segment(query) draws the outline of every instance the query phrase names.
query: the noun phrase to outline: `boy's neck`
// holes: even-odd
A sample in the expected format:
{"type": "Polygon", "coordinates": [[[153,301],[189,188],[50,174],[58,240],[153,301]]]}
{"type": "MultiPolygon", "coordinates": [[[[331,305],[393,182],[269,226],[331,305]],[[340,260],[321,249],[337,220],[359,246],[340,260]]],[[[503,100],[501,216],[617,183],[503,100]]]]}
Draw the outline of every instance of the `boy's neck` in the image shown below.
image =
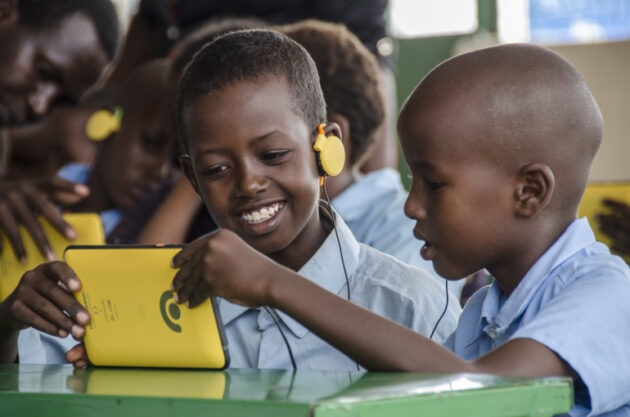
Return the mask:
{"type": "Polygon", "coordinates": [[[302,231],[287,248],[276,252],[267,254],[270,258],[282,265],[291,269],[297,271],[311,259],[324,242],[334,226],[329,215],[320,204],[312,220],[306,225],[302,231]]]}
{"type": "Polygon", "coordinates": [[[574,218],[566,218],[562,220],[556,218],[545,221],[539,221],[536,227],[529,230],[522,234],[523,237],[521,243],[514,252],[518,253],[511,257],[507,257],[507,261],[503,263],[487,267],[488,270],[496,280],[498,285],[504,294],[509,297],[531,268],[543,255],[560,237],[565,232],[569,225],[573,222],[574,218]]]}
{"type": "Polygon", "coordinates": [[[353,184],[361,177],[358,167],[355,167],[351,169],[343,170],[338,176],[334,177],[327,177],[326,182],[326,186],[329,198],[332,200],[335,198],[353,184]]]}

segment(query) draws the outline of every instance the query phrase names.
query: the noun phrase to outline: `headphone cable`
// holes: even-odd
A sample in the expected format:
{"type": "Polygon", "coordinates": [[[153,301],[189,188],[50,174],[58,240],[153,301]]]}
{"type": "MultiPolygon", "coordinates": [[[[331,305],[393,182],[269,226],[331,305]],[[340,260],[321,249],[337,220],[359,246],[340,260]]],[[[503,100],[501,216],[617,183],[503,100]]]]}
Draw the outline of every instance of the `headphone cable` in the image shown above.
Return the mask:
{"type": "Polygon", "coordinates": [[[297,370],[297,366],[292,350],[286,337],[282,329],[278,319],[277,314],[274,310],[267,306],[263,306],[263,307],[273,320],[280,333],[289,354],[291,363],[294,371],[297,370]]]}
{"type": "Polygon", "coordinates": [[[448,280],[446,280],[445,283],[445,289],[446,301],[444,309],[440,316],[436,322],[431,332],[429,339],[432,339],[433,336],[435,331],[436,331],[437,327],[444,316],[447,310],[449,302],[448,289],[448,280]]]}

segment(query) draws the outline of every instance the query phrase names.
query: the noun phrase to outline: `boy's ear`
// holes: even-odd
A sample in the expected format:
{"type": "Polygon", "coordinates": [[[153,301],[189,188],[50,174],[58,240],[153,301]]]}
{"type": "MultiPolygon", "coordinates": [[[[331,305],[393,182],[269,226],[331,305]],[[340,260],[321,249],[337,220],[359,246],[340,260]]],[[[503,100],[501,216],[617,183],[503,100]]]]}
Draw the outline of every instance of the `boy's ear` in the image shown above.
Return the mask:
{"type": "Polygon", "coordinates": [[[201,196],[200,191],[198,184],[192,165],[191,159],[189,154],[182,154],[179,158],[179,162],[182,169],[184,173],[194,189],[197,194],[201,196]]]}
{"type": "Polygon", "coordinates": [[[515,192],[516,204],[516,214],[521,217],[526,218],[531,218],[539,212],[550,202],[554,192],[555,186],[555,178],[552,170],[547,164],[541,163],[533,163],[525,166],[520,169],[518,175],[518,180],[515,192]]]}
{"type": "Polygon", "coordinates": [[[12,24],[17,22],[18,15],[17,0],[0,0],[0,26],[12,24]]]}

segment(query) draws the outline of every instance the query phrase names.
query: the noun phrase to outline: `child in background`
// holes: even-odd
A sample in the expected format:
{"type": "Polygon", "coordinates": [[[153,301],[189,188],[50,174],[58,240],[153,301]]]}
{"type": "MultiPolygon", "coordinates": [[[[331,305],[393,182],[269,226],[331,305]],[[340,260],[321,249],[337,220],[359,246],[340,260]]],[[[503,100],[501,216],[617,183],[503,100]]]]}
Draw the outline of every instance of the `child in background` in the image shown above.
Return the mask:
{"type": "MultiPolygon", "coordinates": [[[[338,124],[341,130],[346,156],[346,163],[343,170],[338,176],[330,178],[327,183],[332,205],[344,220],[359,242],[369,245],[406,263],[423,269],[437,276],[430,262],[423,260],[419,253],[422,243],[415,239],[412,232],[414,222],[405,216],[403,209],[407,194],[402,185],[399,172],[389,167],[362,176],[359,169],[372,150],[377,132],[384,119],[385,109],[377,59],[345,26],[313,20],[309,20],[277,28],[282,32],[302,45],[310,54],[317,66],[327,108],[327,119],[338,124]]],[[[449,284],[449,289],[459,297],[463,280],[449,284]]]]}
{"type": "Polygon", "coordinates": [[[596,103],[580,74],[560,56],[539,46],[504,45],[457,56],[436,67],[419,85],[402,108],[398,124],[403,150],[414,179],[405,208],[407,214],[416,220],[414,235],[425,242],[421,253],[443,277],[460,278],[486,267],[496,280],[477,292],[466,305],[457,328],[444,347],[366,311],[322,289],[249,247],[234,233],[217,233],[204,242],[203,262],[199,262],[194,245],[184,249],[173,259],[173,266],[182,268],[173,281],[179,302],[197,304],[211,293],[249,306],[268,305],[282,311],[371,370],[434,372],[475,372],[528,377],[567,376],[574,379],[575,401],[571,416],[601,415],[618,416],[630,414],[630,352],[628,348],[630,313],[630,270],[621,258],[611,255],[606,246],[596,241],[586,219],[576,219],[577,208],[587,182],[590,166],[602,139],[602,118],[596,103]]]}
{"type": "MultiPolygon", "coordinates": [[[[108,0],[95,0],[87,2],[82,0],[0,0],[0,176],[14,177],[9,163],[18,154],[29,157],[36,155],[45,160],[51,157],[47,143],[42,143],[40,136],[32,136],[38,143],[24,143],[9,131],[10,127],[30,128],[52,109],[76,104],[82,97],[103,75],[116,54],[119,42],[118,21],[114,5],[108,0]]],[[[0,228],[7,236],[18,257],[25,260],[26,256],[17,224],[24,225],[44,255],[54,258],[49,244],[33,212],[41,213],[62,233],[70,239],[76,238],[76,233],[63,219],[52,203],[65,204],[76,202],[88,194],[87,189],[50,176],[33,180],[32,175],[27,179],[0,181],[0,228]]]]}
{"type": "MultiPolygon", "coordinates": [[[[211,216],[220,227],[217,235],[240,236],[251,246],[243,245],[246,249],[264,253],[324,291],[329,291],[413,330],[441,341],[453,328],[459,313],[459,307],[452,297],[445,312],[445,292],[443,286],[426,273],[356,241],[340,216],[335,216],[328,205],[320,201],[320,174],[313,145],[320,124],[326,121],[325,105],[315,65],[305,50],[294,41],[276,32],[267,30],[251,30],[230,33],[220,37],[199,51],[184,73],[180,84],[178,106],[181,136],[188,150],[181,160],[185,173],[201,196],[211,216]]],[[[323,341],[287,315],[262,308],[250,309],[221,299],[218,304],[226,330],[232,367],[291,368],[293,356],[297,369],[358,369],[355,362],[323,341]]],[[[190,244],[185,252],[199,262],[185,266],[180,273],[184,277],[193,270],[198,273],[213,266],[202,263],[206,252],[213,253],[213,237],[204,237],[190,244]]],[[[183,300],[191,293],[190,306],[207,295],[204,282],[188,281],[185,288],[176,287],[183,300]]],[[[67,359],[79,366],[86,365],[82,346],[68,352],[67,359]]],[[[324,129],[326,135],[340,134],[337,126],[331,122],[324,129]]]]}
{"type": "MultiPolygon", "coordinates": [[[[133,70],[125,83],[121,100],[123,114],[120,130],[101,143],[93,171],[88,166],[71,165],[62,170],[60,175],[78,182],[85,182],[90,186],[91,194],[84,200],[71,208],[76,211],[100,212],[107,233],[111,231],[125,210],[130,210],[135,207],[165,180],[169,171],[174,142],[172,135],[168,135],[165,124],[166,94],[168,64],[164,59],[147,63],[133,70]]],[[[81,337],[84,333],[83,325],[89,321],[89,315],[74,299],[69,293],[56,284],[60,280],[70,290],[75,290],[80,283],[71,282],[72,273],[61,261],[43,265],[25,274],[14,292],[0,304],[0,359],[12,362],[19,351],[20,363],[63,363],[65,352],[77,343],[73,337],[81,337]],[[72,317],[67,316],[64,312],[70,313],[72,317]]]]}
{"type": "Polygon", "coordinates": [[[167,180],[171,172],[171,159],[175,141],[167,126],[167,82],[168,64],[167,60],[155,60],[138,67],[130,73],[121,90],[120,105],[123,114],[119,132],[113,132],[99,147],[93,168],[82,164],[69,164],[60,170],[59,177],[88,185],[91,191],[88,197],[69,209],[73,211],[100,212],[108,238],[123,216],[124,212],[132,210],[153,193],[167,180]]]}

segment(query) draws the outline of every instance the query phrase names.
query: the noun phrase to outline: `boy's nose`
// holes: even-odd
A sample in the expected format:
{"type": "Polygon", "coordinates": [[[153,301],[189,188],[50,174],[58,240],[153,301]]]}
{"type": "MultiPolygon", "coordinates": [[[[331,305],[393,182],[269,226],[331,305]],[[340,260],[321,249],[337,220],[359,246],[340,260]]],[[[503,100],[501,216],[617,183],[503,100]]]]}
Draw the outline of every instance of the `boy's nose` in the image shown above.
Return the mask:
{"type": "Polygon", "coordinates": [[[31,114],[34,118],[38,119],[44,116],[49,110],[56,97],[59,93],[57,87],[49,82],[44,84],[40,84],[28,97],[28,104],[30,108],[31,114]]]}
{"type": "Polygon", "coordinates": [[[406,216],[412,219],[419,220],[426,218],[426,212],[422,197],[419,192],[415,192],[413,185],[412,185],[404,206],[404,212],[406,216]]]}
{"type": "Polygon", "coordinates": [[[252,171],[242,170],[238,184],[238,190],[240,194],[245,196],[254,195],[259,193],[265,190],[268,186],[269,182],[264,176],[252,171]]]}

